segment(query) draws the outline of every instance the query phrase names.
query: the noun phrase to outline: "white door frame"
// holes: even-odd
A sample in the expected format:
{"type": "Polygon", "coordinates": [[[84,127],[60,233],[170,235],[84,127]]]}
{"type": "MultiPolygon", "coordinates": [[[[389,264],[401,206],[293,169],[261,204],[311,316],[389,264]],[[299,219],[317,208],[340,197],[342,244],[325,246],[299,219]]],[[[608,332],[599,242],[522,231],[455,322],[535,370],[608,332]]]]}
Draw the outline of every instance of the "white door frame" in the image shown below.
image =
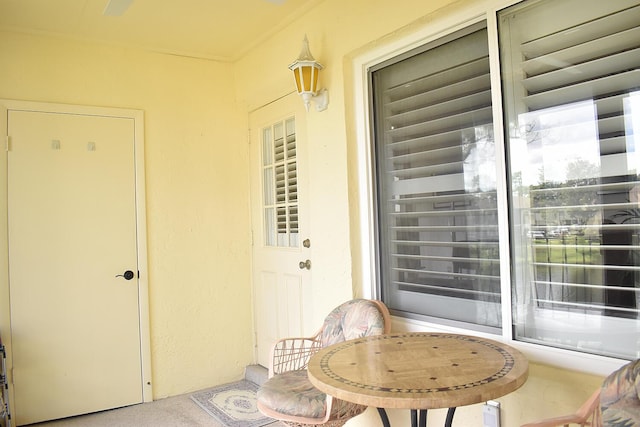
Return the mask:
{"type": "MultiPolygon", "coordinates": [[[[143,402],[153,401],[152,386],[148,283],[145,188],[144,159],[144,112],[140,110],[59,104],[0,99],[0,133],[7,144],[0,152],[0,334],[7,351],[6,366],[7,366],[11,412],[16,413],[13,404],[13,391],[11,334],[9,287],[8,253],[7,164],[7,147],[11,143],[8,137],[8,111],[30,111],[99,116],[132,119],[134,123],[134,139],[136,232],[139,275],[139,313],[143,402]]],[[[117,341],[114,345],[114,351],[117,351],[117,341]]]]}

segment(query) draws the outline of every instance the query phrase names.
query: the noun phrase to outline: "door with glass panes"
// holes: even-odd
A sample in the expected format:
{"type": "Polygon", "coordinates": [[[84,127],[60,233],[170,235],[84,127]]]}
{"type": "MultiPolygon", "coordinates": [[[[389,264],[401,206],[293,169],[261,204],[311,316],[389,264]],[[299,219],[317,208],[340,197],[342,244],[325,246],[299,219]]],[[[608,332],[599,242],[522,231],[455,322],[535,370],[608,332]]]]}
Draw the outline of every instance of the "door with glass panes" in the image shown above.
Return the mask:
{"type": "Polygon", "coordinates": [[[304,115],[303,104],[297,95],[291,94],[250,114],[251,153],[251,200],[252,206],[254,314],[256,333],[257,362],[268,367],[271,347],[279,338],[309,335],[312,331],[306,326],[310,313],[309,298],[311,294],[312,243],[308,235],[308,211],[305,203],[308,196],[305,178],[306,162],[304,115]]]}

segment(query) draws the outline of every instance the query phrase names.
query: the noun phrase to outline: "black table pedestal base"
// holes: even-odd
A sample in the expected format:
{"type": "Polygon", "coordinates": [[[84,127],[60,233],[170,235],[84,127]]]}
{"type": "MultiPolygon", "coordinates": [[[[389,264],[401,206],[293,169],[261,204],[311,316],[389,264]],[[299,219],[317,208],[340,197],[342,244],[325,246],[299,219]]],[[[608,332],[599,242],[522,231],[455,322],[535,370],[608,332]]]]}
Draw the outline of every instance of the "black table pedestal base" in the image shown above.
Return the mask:
{"type": "Polygon", "coordinates": [[[384,408],[377,408],[379,414],[383,424],[383,427],[390,427],[390,423],[388,417],[384,408]]]}
{"type": "MultiPolygon", "coordinates": [[[[427,419],[427,410],[419,410],[411,409],[411,427],[426,427],[427,419]]],[[[377,408],[379,414],[383,424],[383,427],[391,427],[387,414],[384,408],[377,408]]],[[[456,407],[452,408],[449,408],[447,414],[444,427],[452,427],[453,418],[455,413],[456,407]]]]}

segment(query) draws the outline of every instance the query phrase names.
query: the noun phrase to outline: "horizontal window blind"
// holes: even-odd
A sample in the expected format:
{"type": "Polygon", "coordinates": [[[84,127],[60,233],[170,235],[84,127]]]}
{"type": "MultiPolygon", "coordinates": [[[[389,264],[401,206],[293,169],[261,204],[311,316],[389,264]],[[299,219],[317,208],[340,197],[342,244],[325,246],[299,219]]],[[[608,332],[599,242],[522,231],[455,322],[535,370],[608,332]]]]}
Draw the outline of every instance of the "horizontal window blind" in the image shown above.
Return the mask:
{"type": "Polygon", "coordinates": [[[394,310],[495,327],[500,327],[500,300],[499,263],[494,154],[488,51],[486,30],[482,28],[391,64],[386,64],[371,73],[375,112],[375,146],[377,162],[376,175],[379,211],[378,235],[380,246],[380,273],[385,301],[394,310]]]}
{"type": "MultiPolygon", "coordinates": [[[[570,331],[579,331],[579,319],[568,326],[562,338],[545,336],[543,320],[536,324],[536,310],[544,309],[561,312],[637,319],[640,281],[640,177],[640,165],[636,147],[640,139],[640,6],[635,1],[588,3],[572,0],[561,2],[533,2],[501,12],[500,37],[510,43],[502,42],[503,75],[510,76],[504,95],[509,126],[508,143],[511,171],[515,299],[517,303],[514,314],[518,339],[552,342],[560,346],[589,348],[594,334],[608,333],[602,330],[582,331],[572,336],[570,331]]],[[[619,355],[618,350],[597,348],[598,353],[619,355]]]]}

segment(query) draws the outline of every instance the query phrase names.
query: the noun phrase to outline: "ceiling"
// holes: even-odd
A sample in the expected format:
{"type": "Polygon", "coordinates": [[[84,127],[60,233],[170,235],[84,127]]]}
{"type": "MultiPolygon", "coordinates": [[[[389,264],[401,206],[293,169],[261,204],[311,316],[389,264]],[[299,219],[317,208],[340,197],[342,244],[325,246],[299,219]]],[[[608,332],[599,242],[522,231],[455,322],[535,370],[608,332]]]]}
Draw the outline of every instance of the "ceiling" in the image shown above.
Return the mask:
{"type": "Polygon", "coordinates": [[[223,61],[235,61],[260,42],[266,39],[323,0],[0,0],[0,29],[40,35],[71,38],[131,47],[172,54],[223,61]]]}

